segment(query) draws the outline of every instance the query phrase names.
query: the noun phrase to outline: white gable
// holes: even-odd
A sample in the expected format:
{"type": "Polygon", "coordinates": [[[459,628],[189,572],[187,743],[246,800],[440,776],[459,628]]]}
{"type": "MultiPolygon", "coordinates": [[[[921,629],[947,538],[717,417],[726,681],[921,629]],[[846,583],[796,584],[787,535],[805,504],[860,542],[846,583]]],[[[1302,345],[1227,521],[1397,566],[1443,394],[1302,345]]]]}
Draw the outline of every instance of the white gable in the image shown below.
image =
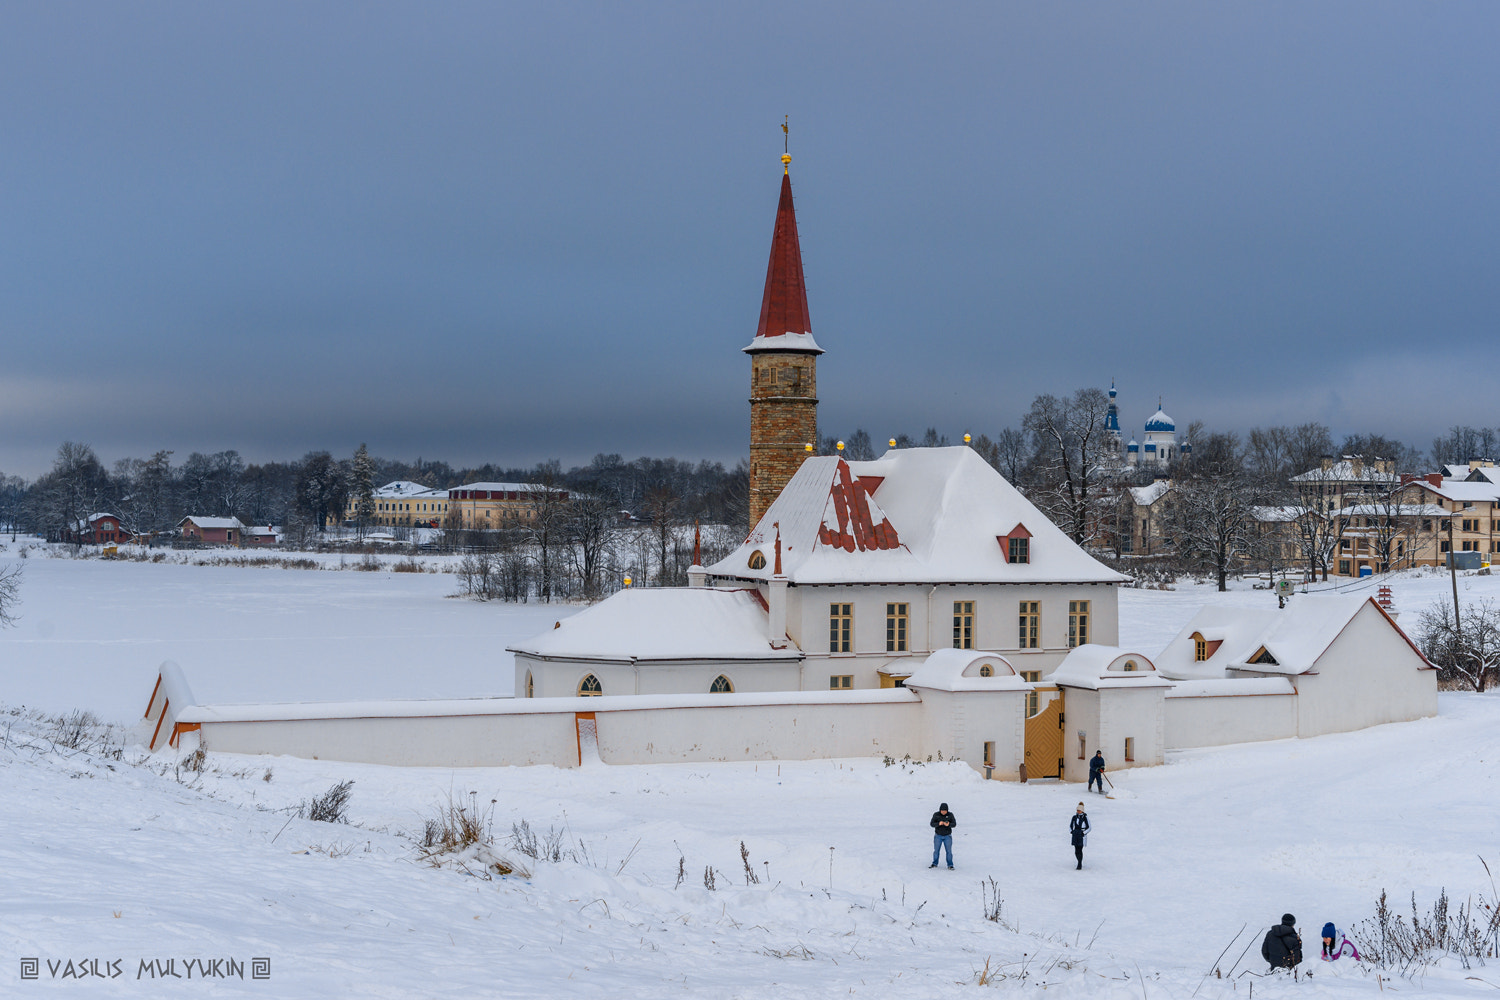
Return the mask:
{"type": "Polygon", "coordinates": [[[1118,583],[1128,579],[1095,561],[968,447],[893,449],[875,461],[847,462],[831,455],[806,459],[742,546],[707,570],[715,576],[764,580],[775,572],[775,539],[780,531],[783,573],[791,583],[1072,582],[1118,583]],[[1030,562],[1010,564],[1000,539],[1021,526],[1030,536],[1030,562]],[[750,563],[758,550],[766,564],[752,570],[750,563]]]}

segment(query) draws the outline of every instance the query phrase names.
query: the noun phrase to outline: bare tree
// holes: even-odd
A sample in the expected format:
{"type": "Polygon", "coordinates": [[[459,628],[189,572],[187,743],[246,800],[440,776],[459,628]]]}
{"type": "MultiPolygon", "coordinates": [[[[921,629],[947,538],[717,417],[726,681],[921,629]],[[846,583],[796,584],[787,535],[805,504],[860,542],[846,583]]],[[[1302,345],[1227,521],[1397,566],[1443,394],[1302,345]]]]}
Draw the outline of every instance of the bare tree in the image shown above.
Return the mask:
{"type": "Polygon", "coordinates": [[[562,488],[560,465],[555,460],[538,466],[535,473],[535,481],[526,494],[529,516],[526,525],[535,552],[538,572],[539,596],[543,601],[551,602],[558,587],[557,547],[565,540],[569,511],[568,494],[562,488]]]}
{"type": "Polygon", "coordinates": [[[1457,608],[1439,601],[1423,611],[1419,623],[1419,640],[1425,655],[1440,668],[1440,679],[1459,681],[1480,693],[1500,679],[1500,606],[1489,599],[1457,608]]]}
{"type": "Polygon", "coordinates": [[[1195,454],[1195,474],[1174,481],[1175,500],[1171,508],[1172,530],[1182,556],[1212,571],[1220,591],[1226,590],[1228,573],[1252,553],[1257,539],[1253,528],[1255,508],[1263,498],[1261,488],[1242,471],[1239,459],[1239,441],[1235,434],[1204,435],[1202,446],[1210,461],[1200,462],[1195,454]]]}
{"type": "Polygon", "coordinates": [[[615,505],[607,498],[596,495],[573,496],[568,519],[568,531],[572,544],[574,567],[585,597],[591,600],[597,598],[602,590],[600,576],[602,561],[615,518],[615,505]]]}
{"type": "Polygon", "coordinates": [[[1048,394],[1037,396],[1023,421],[1044,471],[1044,478],[1036,495],[1053,519],[1080,545],[1089,540],[1097,526],[1099,512],[1095,509],[1104,495],[1098,484],[1101,474],[1098,464],[1107,442],[1105,425],[1109,404],[1107,394],[1098,388],[1082,388],[1065,400],[1048,394]]]}
{"type": "Polygon", "coordinates": [[[19,602],[20,586],[23,574],[22,567],[18,564],[14,564],[0,570],[0,627],[9,627],[14,625],[17,619],[15,609],[19,602]]]}
{"type": "Polygon", "coordinates": [[[657,586],[666,586],[668,571],[668,549],[680,522],[679,515],[681,500],[667,484],[662,484],[649,491],[641,510],[649,518],[656,543],[657,586]]]}

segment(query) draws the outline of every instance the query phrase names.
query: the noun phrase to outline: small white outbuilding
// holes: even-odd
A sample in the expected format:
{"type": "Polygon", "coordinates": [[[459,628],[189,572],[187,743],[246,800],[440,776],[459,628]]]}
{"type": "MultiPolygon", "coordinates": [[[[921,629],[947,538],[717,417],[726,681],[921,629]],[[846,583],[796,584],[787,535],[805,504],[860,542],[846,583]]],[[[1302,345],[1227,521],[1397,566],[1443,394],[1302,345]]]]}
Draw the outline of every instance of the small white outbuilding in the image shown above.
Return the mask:
{"type": "Polygon", "coordinates": [[[1436,669],[1375,599],[1359,596],[1305,595],[1293,598],[1285,609],[1203,608],[1155,660],[1158,669],[1165,677],[1184,682],[1168,698],[1168,747],[1210,745],[1297,736],[1308,737],[1437,715],[1436,669]]]}

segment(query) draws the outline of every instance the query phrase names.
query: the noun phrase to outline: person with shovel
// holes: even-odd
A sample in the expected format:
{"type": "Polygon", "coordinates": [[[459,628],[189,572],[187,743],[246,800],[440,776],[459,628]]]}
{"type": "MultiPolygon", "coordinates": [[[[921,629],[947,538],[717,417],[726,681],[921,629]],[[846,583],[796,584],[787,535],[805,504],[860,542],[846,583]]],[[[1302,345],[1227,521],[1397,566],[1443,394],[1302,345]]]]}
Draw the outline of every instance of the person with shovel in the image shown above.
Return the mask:
{"type": "Polygon", "coordinates": [[[1105,794],[1104,775],[1106,764],[1101,750],[1097,750],[1089,762],[1089,769],[1088,790],[1092,791],[1097,783],[1099,794],[1105,794]]]}

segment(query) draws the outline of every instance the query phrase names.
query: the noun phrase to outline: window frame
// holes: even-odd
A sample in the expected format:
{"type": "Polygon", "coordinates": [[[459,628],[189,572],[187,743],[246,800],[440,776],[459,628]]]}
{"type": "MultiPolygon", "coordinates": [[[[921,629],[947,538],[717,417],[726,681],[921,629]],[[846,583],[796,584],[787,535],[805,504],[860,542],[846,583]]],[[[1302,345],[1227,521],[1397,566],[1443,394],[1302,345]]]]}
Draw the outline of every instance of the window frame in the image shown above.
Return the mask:
{"type": "Polygon", "coordinates": [[[829,623],[829,653],[853,653],[853,602],[830,602],[829,623]]]}
{"type": "Polygon", "coordinates": [[[1041,649],[1040,609],[1042,603],[1038,600],[1023,600],[1019,602],[1018,621],[1018,648],[1023,650],[1030,649],[1041,649]]]}
{"type": "Polygon", "coordinates": [[[953,601],[953,648],[960,649],[974,649],[975,601],[953,601]]]}
{"type": "Polygon", "coordinates": [[[1091,600],[1069,600],[1069,607],[1068,647],[1073,648],[1090,643],[1089,637],[1091,621],[1091,600]]]}
{"type": "Polygon", "coordinates": [[[886,606],[886,652],[909,652],[909,602],[888,602],[886,606]]]}

